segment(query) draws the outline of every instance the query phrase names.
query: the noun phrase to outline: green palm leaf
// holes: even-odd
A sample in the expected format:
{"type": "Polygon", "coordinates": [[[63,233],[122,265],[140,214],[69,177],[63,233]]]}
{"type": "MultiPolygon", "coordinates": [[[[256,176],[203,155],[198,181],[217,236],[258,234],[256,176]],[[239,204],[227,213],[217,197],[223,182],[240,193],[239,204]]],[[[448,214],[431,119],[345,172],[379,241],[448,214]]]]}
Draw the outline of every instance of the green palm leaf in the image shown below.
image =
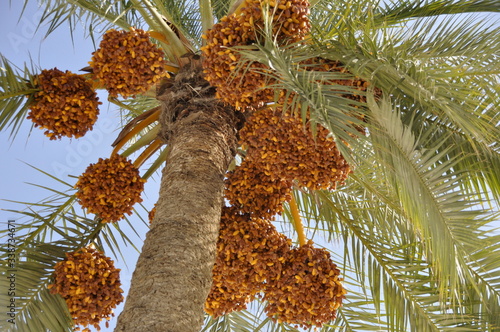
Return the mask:
{"type": "Polygon", "coordinates": [[[10,134],[11,138],[15,137],[23,121],[26,118],[29,104],[28,96],[37,91],[30,86],[29,81],[31,74],[27,67],[25,67],[20,74],[7,59],[0,54],[0,130],[5,130],[10,127],[10,134]]]}
{"type": "Polygon", "coordinates": [[[481,12],[500,12],[500,6],[498,2],[494,0],[461,0],[457,1],[453,0],[438,0],[428,1],[424,0],[408,1],[391,1],[385,6],[380,8],[376,16],[377,20],[395,23],[399,23],[407,19],[419,17],[426,17],[449,14],[459,14],[481,12]]]}
{"type": "MultiPolygon", "coordinates": [[[[93,38],[95,32],[101,33],[111,27],[119,27],[122,29],[127,29],[132,26],[139,28],[143,27],[143,19],[131,3],[130,1],[121,0],[119,1],[90,1],[72,0],[68,1],[64,0],[44,1],[44,11],[38,24],[39,28],[47,24],[46,36],[50,34],[65,23],[68,23],[72,31],[79,23],[83,22],[88,29],[89,34],[93,38]]],[[[25,5],[30,1],[25,0],[25,5]]]]}
{"type": "MultiPolygon", "coordinates": [[[[35,185],[50,192],[52,194],[39,202],[29,202],[9,201],[25,206],[24,210],[5,210],[15,213],[28,219],[21,224],[17,225],[17,230],[23,234],[22,241],[18,246],[18,250],[23,250],[25,246],[29,246],[33,241],[41,243],[48,242],[68,237],[78,239],[87,238],[87,242],[75,241],[86,245],[91,241],[95,241],[102,248],[109,248],[115,256],[122,255],[121,250],[123,244],[129,245],[138,250],[129,234],[125,233],[117,223],[110,224],[106,223],[101,223],[99,218],[90,218],[75,204],[77,200],[75,196],[73,186],[41,170],[34,168],[36,170],[56,181],[63,186],[62,190],[35,185]]],[[[125,217],[123,228],[127,228],[139,237],[134,225],[125,217]]],[[[0,230],[0,235],[5,236],[9,230],[0,230]]]]}
{"type": "MultiPolygon", "coordinates": [[[[21,234],[16,240],[22,242],[22,246],[16,248],[16,256],[15,271],[10,273],[11,267],[5,264],[6,251],[1,253],[3,263],[0,268],[5,275],[14,275],[16,312],[16,325],[4,325],[5,331],[71,331],[73,323],[65,301],[58,295],[50,294],[48,287],[53,273],[55,264],[65,258],[65,253],[74,251],[86,245],[93,235],[89,227],[85,233],[76,232],[76,236],[67,236],[63,239],[54,242],[26,241],[21,234]]],[[[2,294],[0,301],[4,306],[10,300],[6,294],[2,294]]],[[[6,324],[4,320],[1,324],[6,324]]]]}

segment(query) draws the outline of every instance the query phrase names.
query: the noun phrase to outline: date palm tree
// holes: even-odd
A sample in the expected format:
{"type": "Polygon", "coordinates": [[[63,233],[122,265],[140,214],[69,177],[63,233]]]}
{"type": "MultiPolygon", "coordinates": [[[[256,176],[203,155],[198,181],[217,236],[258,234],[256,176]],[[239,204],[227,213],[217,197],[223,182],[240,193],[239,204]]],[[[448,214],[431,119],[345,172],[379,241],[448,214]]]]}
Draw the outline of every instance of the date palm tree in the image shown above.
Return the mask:
{"type": "MultiPolygon", "coordinates": [[[[305,42],[283,46],[265,24],[256,43],[236,48],[243,64],[250,59],[270,69],[262,72],[274,81],[268,88],[290,95],[290,109],[309,109],[311,122],[326,127],[354,171],[336,190],[308,190],[295,185],[293,191],[308,236],[329,250],[342,272],[348,292],[335,320],[323,326],[321,331],[500,331],[500,236],[494,229],[500,198],[499,114],[500,30],[498,23],[500,4],[495,0],[414,0],[387,2],[368,0],[312,0],[309,16],[312,28],[305,42]],[[333,72],[304,70],[306,62],[319,58],[340,62],[346,70],[333,72]],[[347,83],[359,78],[369,83],[365,99],[354,103],[349,97],[359,92],[347,83]],[[357,131],[358,126],[366,127],[364,136],[357,131]]],[[[212,319],[202,308],[211,286],[224,187],[224,178],[237,154],[245,155],[237,143],[242,117],[215,96],[215,88],[203,79],[199,49],[205,44],[202,34],[229,13],[237,12],[241,5],[238,1],[112,0],[41,0],[45,10],[41,21],[49,34],[69,22],[71,26],[82,23],[96,41],[101,37],[96,30],[145,28],[164,52],[172,76],[148,92],[131,99],[109,98],[120,107],[126,124],[113,149],[127,157],[145,147],[138,164],[147,158],[151,161],[143,176],[146,180],[164,164],[155,218],[145,238],[126,301],[115,331],[296,331],[295,326],[274,321],[264,315],[265,301],[255,300],[248,309],[212,319]]],[[[68,253],[91,243],[118,255],[123,242],[132,244],[122,225],[134,226],[126,221],[105,224],[79,210],[72,184],[51,176],[69,190],[53,190],[51,197],[18,212],[30,218],[17,228],[17,325],[1,322],[4,331],[72,331],[73,323],[64,299],[48,290],[55,264],[68,253]]],[[[0,74],[0,129],[16,134],[32,100],[24,97],[35,92],[32,68],[16,69],[3,56],[0,74]]],[[[293,235],[294,216],[288,203],[276,224],[293,235]]],[[[2,248],[2,276],[9,270],[8,249],[2,248]]],[[[10,304],[3,286],[0,298],[3,309],[10,304]]],[[[228,84],[238,84],[234,77],[227,77],[228,84]]],[[[5,239],[9,230],[2,230],[5,239]]]]}

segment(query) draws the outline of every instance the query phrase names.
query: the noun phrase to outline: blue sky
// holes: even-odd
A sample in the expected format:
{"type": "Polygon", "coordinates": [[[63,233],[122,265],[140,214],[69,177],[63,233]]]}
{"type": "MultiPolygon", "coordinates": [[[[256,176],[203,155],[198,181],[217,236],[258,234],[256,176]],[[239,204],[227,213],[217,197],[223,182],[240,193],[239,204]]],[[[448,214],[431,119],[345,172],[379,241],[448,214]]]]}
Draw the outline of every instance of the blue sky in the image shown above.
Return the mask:
{"type": "MultiPolygon", "coordinates": [[[[69,176],[79,176],[89,164],[97,161],[99,157],[108,157],[111,152],[111,145],[117,134],[121,123],[117,107],[106,102],[107,96],[106,92],[99,92],[99,98],[104,103],[100,107],[100,116],[94,127],[94,130],[79,140],[63,138],[59,141],[51,141],[43,135],[43,131],[37,128],[32,128],[30,120],[26,120],[15,140],[10,139],[8,132],[0,132],[0,151],[1,155],[0,172],[0,199],[34,202],[39,201],[48,196],[48,192],[27,184],[32,183],[53,187],[56,182],[29,167],[27,163],[72,184],[77,181],[69,176]]],[[[37,7],[36,1],[31,1],[21,19],[19,19],[24,1],[0,0],[0,53],[22,69],[25,63],[31,68],[30,60],[38,69],[50,69],[56,67],[62,71],[69,70],[76,73],[82,68],[88,65],[94,46],[90,38],[84,39],[84,33],[80,26],[74,33],[74,41],[65,25],[45,39],[45,28],[35,31],[43,11],[37,7]]],[[[123,247],[123,252],[127,262],[115,258],[115,264],[122,269],[121,276],[124,291],[128,289],[131,277],[138,255],[136,251],[129,247],[123,247]]],[[[156,200],[158,193],[158,176],[155,181],[151,179],[147,182],[143,203],[146,208],[151,208],[156,200]]],[[[18,214],[0,210],[0,226],[10,219],[20,219],[18,214]]],[[[0,200],[0,209],[22,209],[23,206],[0,200]]],[[[143,239],[147,229],[137,217],[130,220],[139,227],[137,229],[143,239]]],[[[110,329],[105,329],[103,322],[101,331],[112,331],[116,323],[116,316],[110,323],[110,329]]],[[[138,247],[142,248],[142,240],[132,236],[138,247]]],[[[122,306],[119,306],[115,312],[117,317],[122,306]]]]}

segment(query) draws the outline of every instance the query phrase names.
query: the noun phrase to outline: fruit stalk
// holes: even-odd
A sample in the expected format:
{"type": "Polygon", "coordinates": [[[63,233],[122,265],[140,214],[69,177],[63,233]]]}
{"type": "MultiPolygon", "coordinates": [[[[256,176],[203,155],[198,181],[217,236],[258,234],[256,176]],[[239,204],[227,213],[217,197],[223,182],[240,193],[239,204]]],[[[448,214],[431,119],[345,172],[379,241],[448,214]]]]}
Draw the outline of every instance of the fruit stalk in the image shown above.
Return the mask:
{"type": "Polygon", "coordinates": [[[306,244],[306,239],[303,224],[300,217],[298,208],[294,193],[292,193],[291,197],[290,206],[291,212],[292,214],[294,227],[298,235],[299,245],[302,246],[306,244]]]}

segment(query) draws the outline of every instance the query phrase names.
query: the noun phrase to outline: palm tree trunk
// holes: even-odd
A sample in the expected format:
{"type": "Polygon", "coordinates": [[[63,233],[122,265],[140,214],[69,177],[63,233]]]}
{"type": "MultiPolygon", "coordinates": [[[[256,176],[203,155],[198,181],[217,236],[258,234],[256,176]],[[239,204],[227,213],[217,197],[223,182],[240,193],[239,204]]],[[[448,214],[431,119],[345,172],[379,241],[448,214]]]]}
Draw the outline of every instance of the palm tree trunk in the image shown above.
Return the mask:
{"type": "Polygon", "coordinates": [[[199,331],[203,323],[203,306],[211,285],[223,195],[223,181],[228,165],[234,156],[236,144],[236,119],[234,111],[219,103],[214,97],[214,89],[204,81],[198,64],[194,61],[191,67],[180,72],[170,86],[164,87],[160,97],[164,109],[160,119],[162,123],[162,135],[169,145],[171,150],[163,174],[158,202],[151,230],[147,234],[133,277],[123,312],[120,314],[115,331],[126,332],[148,331],[177,332],[199,331]]]}

